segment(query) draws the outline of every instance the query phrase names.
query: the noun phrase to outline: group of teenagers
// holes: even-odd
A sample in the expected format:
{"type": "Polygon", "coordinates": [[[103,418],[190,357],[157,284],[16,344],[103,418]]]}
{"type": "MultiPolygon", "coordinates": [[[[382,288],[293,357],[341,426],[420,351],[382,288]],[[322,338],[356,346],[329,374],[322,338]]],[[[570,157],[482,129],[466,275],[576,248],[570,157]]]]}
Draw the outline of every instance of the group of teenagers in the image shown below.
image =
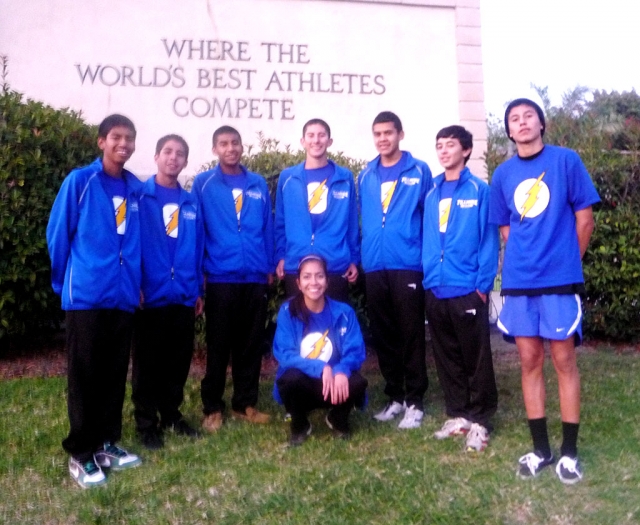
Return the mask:
{"type": "Polygon", "coordinates": [[[581,342],[583,276],[581,262],[594,227],[592,209],[600,199],[578,154],[568,149],[544,144],[545,120],[540,106],[528,99],[515,99],[505,110],[505,130],[518,152],[494,171],[490,186],[466,168],[473,146],[471,133],[458,124],[441,129],[436,136],[436,153],[445,172],[434,178],[428,166],[399,147],[405,135],[399,117],[388,110],[377,115],[371,128],[378,156],[357,176],[326,157],[332,142],[330,126],[320,118],[308,121],[301,132],[306,161],[282,171],[277,184],[274,215],[266,180],[242,166],[243,143],[237,129],[223,125],[212,134],[216,167],[197,175],[189,193],[177,181],[188,161],[189,145],[178,134],[161,137],[156,148],[157,173],[143,183],[123,167],[135,150],[136,129],[129,118],[113,114],[100,123],[97,142],[103,157],[65,177],[51,212],[46,234],[52,265],[52,284],[66,312],[69,434],[61,444],[69,454],[69,475],[83,488],[106,484],[105,469],[118,470],[138,466],[142,459],[119,446],[128,364],[132,357],[132,397],[137,434],[146,449],[162,448],[164,430],[192,437],[221,430],[226,414],[223,397],[230,360],[233,385],[231,416],[251,424],[268,424],[271,416],[257,409],[269,285],[276,279],[283,281],[287,299],[279,310],[272,352],[278,364],[273,393],[290,418],[290,446],[301,445],[311,433],[310,411],[327,407],[326,423],[336,438],[350,438],[349,412],[366,404],[367,381],[359,372],[367,354],[357,317],[349,302],[349,286],[364,275],[368,319],[388,403],[372,416],[381,423],[397,419],[400,430],[421,427],[428,384],[425,355],[425,313],[448,418],[434,438],[464,437],[466,450],[481,452],[488,444],[498,400],[489,336],[489,296],[497,273],[501,234],[506,246],[502,270],[503,305],[497,324],[505,337],[515,341],[521,358],[523,396],[534,449],[519,459],[517,475],[529,479],[556,462],[549,440],[545,413],[544,340],[550,340],[550,353],[557,373],[562,424],[562,444],[555,472],[562,483],[577,483],[583,476],[577,453],[581,386],[574,347],[581,342]],[[201,392],[204,418],[198,431],[179,412],[193,351],[195,318],[205,312],[207,357],[201,392]]]}

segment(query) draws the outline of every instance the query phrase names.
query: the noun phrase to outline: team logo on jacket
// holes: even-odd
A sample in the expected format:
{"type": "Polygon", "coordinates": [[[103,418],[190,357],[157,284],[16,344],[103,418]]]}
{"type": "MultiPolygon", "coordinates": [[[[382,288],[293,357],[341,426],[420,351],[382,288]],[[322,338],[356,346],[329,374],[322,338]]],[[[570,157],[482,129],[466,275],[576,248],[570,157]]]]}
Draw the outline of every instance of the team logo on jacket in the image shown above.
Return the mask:
{"type": "Polygon", "coordinates": [[[439,206],[439,229],[440,233],[446,233],[449,218],[452,200],[451,198],[440,199],[439,206]]]}
{"type": "Polygon", "coordinates": [[[116,226],[117,233],[120,235],[124,235],[126,228],[126,210],[127,200],[119,196],[114,196],[112,200],[114,205],[116,226]]]}
{"type": "Polygon", "coordinates": [[[234,200],[235,206],[235,210],[238,220],[240,219],[243,202],[243,190],[236,188],[232,189],[232,193],[234,200]]]}
{"type": "Polygon", "coordinates": [[[537,178],[532,178],[522,181],[517,187],[514,193],[514,202],[516,209],[520,214],[520,222],[526,217],[533,218],[539,215],[547,208],[550,198],[549,188],[542,179],[544,178],[546,172],[544,172],[537,178]]]}
{"type": "Polygon", "coordinates": [[[307,185],[308,197],[308,208],[310,213],[315,214],[320,214],[326,211],[327,207],[328,188],[326,184],[327,182],[327,178],[321,182],[312,182],[307,185]]]}
{"type": "Polygon", "coordinates": [[[173,203],[169,203],[163,206],[163,220],[164,222],[166,235],[172,238],[178,238],[179,208],[177,204],[173,203]]]}
{"type": "Polygon", "coordinates": [[[313,332],[304,337],[300,346],[300,353],[301,357],[309,359],[318,359],[328,363],[333,353],[333,345],[328,336],[329,330],[327,330],[322,333],[318,332],[313,332]]]}
{"type": "Polygon", "coordinates": [[[382,210],[385,215],[388,210],[390,203],[397,185],[397,180],[393,181],[383,182],[381,185],[381,196],[382,210]]]}

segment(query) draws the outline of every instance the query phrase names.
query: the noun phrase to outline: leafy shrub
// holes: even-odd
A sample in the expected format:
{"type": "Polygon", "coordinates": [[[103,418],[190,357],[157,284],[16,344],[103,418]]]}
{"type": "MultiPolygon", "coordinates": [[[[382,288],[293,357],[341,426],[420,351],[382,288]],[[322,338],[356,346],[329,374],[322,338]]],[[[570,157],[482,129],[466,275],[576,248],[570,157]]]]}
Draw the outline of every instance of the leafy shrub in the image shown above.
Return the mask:
{"type": "Polygon", "coordinates": [[[59,110],[31,100],[24,101],[20,93],[4,89],[0,94],[0,340],[8,336],[33,335],[44,327],[56,326],[60,318],[59,298],[52,291],[50,283],[50,265],[45,236],[47,222],[52,205],[63,178],[72,168],[89,162],[97,156],[96,130],[84,123],[79,113],[65,109],[59,110]]]}

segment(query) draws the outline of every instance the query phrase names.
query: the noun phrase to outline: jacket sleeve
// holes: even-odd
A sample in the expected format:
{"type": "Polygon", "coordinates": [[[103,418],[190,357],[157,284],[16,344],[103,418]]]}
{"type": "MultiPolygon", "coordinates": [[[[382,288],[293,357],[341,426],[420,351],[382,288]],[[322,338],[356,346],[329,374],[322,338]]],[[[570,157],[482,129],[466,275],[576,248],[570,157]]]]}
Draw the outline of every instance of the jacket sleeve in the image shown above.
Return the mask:
{"type": "Polygon", "coordinates": [[[360,236],[359,227],[358,204],[356,189],[356,186],[352,175],[350,181],[350,187],[349,220],[347,238],[351,256],[350,262],[357,265],[360,263],[360,236]]]}
{"type": "Polygon", "coordinates": [[[487,293],[492,290],[495,277],[497,272],[499,253],[499,236],[498,227],[494,224],[489,223],[490,189],[484,182],[480,187],[479,198],[479,210],[480,239],[478,251],[478,272],[476,280],[476,289],[483,293],[487,293]]]}
{"type": "Polygon", "coordinates": [[[313,378],[321,378],[323,369],[327,365],[324,361],[317,359],[306,359],[300,356],[300,337],[301,331],[297,330],[295,324],[300,322],[291,318],[287,302],[280,309],[277,321],[277,326],[273,346],[273,354],[282,370],[284,371],[291,368],[295,368],[313,378]]]}
{"type": "Polygon", "coordinates": [[[420,160],[420,165],[423,172],[423,181],[421,191],[421,202],[422,207],[424,205],[424,201],[426,196],[431,189],[433,185],[433,179],[431,171],[428,165],[424,162],[420,160]]]}
{"type": "Polygon", "coordinates": [[[274,231],[272,203],[268,187],[264,180],[263,190],[266,197],[264,209],[264,228],[265,248],[267,253],[269,273],[274,273],[276,264],[274,260],[274,231]]]}
{"type": "Polygon", "coordinates": [[[286,248],[285,223],[284,212],[284,206],[282,189],[283,177],[281,172],[279,177],[276,191],[275,208],[274,236],[275,244],[275,260],[276,264],[281,260],[285,258],[286,248]]]}
{"type": "Polygon", "coordinates": [[[341,373],[350,378],[351,373],[359,370],[364,362],[366,355],[364,342],[356,315],[350,307],[348,312],[344,314],[347,318],[346,331],[341,342],[341,359],[333,368],[334,374],[341,373]]]}
{"type": "Polygon", "coordinates": [[[70,255],[72,241],[77,229],[79,216],[78,203],[78,191],[75,182],[76,178],[73,173],[66,177],[54,202],[47,227],[46,234],[48,248],[51,260],[51,270],[52,288],[57,295],[61,295],[67,266],[70,255]]]}
{"type": "Polygon", "coordinates": [[[203,208],[199,200],[196,199],[197,212],[196,217],[196,276],[198,281],[200,298],[204,296],[205,289],[204,276],[204,246],[205,242],[203,208]]]}

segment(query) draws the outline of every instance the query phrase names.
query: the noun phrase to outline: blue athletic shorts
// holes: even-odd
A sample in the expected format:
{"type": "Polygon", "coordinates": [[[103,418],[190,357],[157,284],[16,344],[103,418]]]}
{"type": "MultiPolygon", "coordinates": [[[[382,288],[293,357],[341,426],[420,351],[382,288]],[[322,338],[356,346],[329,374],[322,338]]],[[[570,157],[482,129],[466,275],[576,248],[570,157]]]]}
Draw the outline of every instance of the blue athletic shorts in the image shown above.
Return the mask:
{"type": "Polygon", "coordinates": [[[576,295],[505,296],[505,301],[497,322],[497,326],[504,334],[506,340],[511,341],[516,337],[539,337],[552,340],[564,340],[574,335],[576,346],[580,345],[582,340],[582,309],[580,296],[576,295]]]}

